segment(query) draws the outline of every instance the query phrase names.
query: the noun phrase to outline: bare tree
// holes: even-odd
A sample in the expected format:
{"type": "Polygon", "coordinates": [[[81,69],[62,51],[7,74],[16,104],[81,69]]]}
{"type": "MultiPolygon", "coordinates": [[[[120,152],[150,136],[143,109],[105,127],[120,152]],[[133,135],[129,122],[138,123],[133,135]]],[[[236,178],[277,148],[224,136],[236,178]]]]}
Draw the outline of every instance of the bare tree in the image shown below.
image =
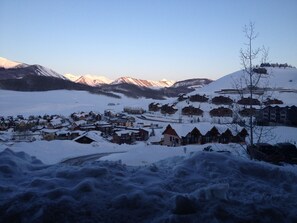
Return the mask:
{"type": "Polygon", "coordinates": [[[245,86],[250,99],[249,108],[250,113],[249,114],[249,124],[247,125],[249,129],[250,139],[250,144],[253,145],[254,141],[255,125],[253,121],[253,115],[254,117],[253,110],[254,110],[253,103],[255,92],[258,88],[259,83],[262,73],[256,72],[255,65],[258,61],[260,55],[262,52],[262,59],[259,61],[263,62],[267,61],[268,57],[269,50],[264,47],[262,49],[258,47],[254,47],[254,42],[258,35],[255,30],[255,24],[251,22],[249,24],[244,26],[243,32],[247,41],[245,44],[246,48],[240,50],[240,56],[241,62],[245,76],[245,77],[241,79],[237,85],[237,89],[241,88],[241,95],[245,94],[244,93],[244,86],[245,86]]]}

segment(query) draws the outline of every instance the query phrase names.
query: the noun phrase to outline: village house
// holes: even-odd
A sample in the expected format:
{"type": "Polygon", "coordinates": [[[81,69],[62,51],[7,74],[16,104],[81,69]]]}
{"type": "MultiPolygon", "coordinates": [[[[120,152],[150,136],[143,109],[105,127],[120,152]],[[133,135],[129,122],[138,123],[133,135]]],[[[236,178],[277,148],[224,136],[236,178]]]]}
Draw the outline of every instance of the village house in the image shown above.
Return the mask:
{"type": "Polygon", "coordinates": [[[52,118],[48,124],[47,128],[54,129],[58,129],[60,128],[69,126],[70,124],[64,117],[54,116],[56,117],[52,118]]]}
{"type": "Polygon", "coordinates": [[[166,105],[161,106],[161,113],[164,114],[175,114],[178,109],[176,108],[175,107],[172,103],[172,105],[168,104],[164,104],[166,105]]]}
{"type": "Polygon", "coordinates": [[[189,97],[184,93],[182,93],[178,95],[178,101],[184,101],[188,99],[189,97]]]}
{"type": "Polygon", "coordinates": [[[202,143],[200,144],[211,143],[215,143],[219,142],[219,138],[220,134],[217,128],[215,126],[211,128],[206,134],[202,136],[202,143]]]}
{"type": "Polygon", "coordinates": [[[255,116],[257,114],[257,110],[255,108],[249,109],[251,108],[245,108],[241,110],[240,109],[239,114],[244,117],[249,117],[251,115],[255,116]]]}
{"type": "Polygon", "coordinates": [[[248,135],[248,133],[246,129],[244,128],[242,128],[236,135],[235,133],[233,139],[232,137],[232,142],[234,143],[245,144],[245,140],[248,135]]]}
{"type": "Polygon", "coordinates": [[[114,117],[116,118],[111,118],[109,119],[109,123],[114,127],[118,126],[127,127],[132,127],[133,125],[133,120],[132,120],[128,118],[118,117],[114,117]]]}
{"type": "Polygon", "coordinates": [[[57,129],[42,129],[41,132],[43,139],[49,141],[54,140],[56,137],[56,132],[60,130],[57,129]]]}
{"type": "Polygon", "coordinates": [[[267,99],[264,103],[264,105],[268,106],[271,105],[279,105],[283,104],[283,101],[280,100],[275,98],[273,99],[267,98],[267,99]]]}
{"type": "Polygon", "coordinates": [[[82,127],[87,125],[87,121],[85,120],[80,120],[73,122],[71,126],[71,129],[74,130],[82,130],[82,127]]]}
{"type": "Polygon", "coordinates": [[[77,137],[78,138],[73,139],[75,142],[83,144],[89,144],[95,142],[100,142],[101,140],[101,132],[97,131],[89,131],[91,132],[87,132],[83,134],[82,135],[77,137]]]}
{"type": "Polygon", "coordinates": [[[222,104],[227,105],[231,105],[233,102],[233,100],[228,97],[222,96],[217,96],[213,98],[212,99],[212,103],[217,105],[222,104]]]}
{"type": "Polygon", "coordinates": [[[116,112],[115,111],[111,109],[108,109],[104,111],[104,116],[107,117],[111,118],[116,116],[116,112]]]}
{"type": "Polygon", "coordinates": [[[231,109],[223,107],[218,107],[220,108],[215,108],[211,110],[210,111],[209,113],[211,117],[232,117],[233,113],[233,111],[231,109]]]}
{"type": "Polygon", "coordinates": [[[155,112],[160,111],[161,107],[162,106],[158,103],[153,102],[151,103],[150,103],[148,107],[149,109],[149,111],[151,111],[155,112]]]}
{"type": "Polygon", "coordinates": [[[225,126],[214,126],[208,123],[200,123],[195,126],[184,124],[178,124],[168,125],[162,133],[163,137],[161,141],[161,145],[172,146],[177,146],[193,144],[219,143],[227,144],[228,143],[239,143],[244,144],[246,136],[248,135],[246,129],[237,126],[238,131],[233,131],[225,126]]]}
{"type": "Polygon", "coordinates": [[[253,98],[251,99],[250,97],[246,98],[242,97],[237,103],[241,105],[251,105],[249,104],[256,105],[260,105],[260,101],[257,99],[253,98]]]}
{"type": "Polygon", "coordinates": [[[199,109],[201,108],[196,108],[192,106],[187,106],[189,107],[184,107],[182,110],[182,114],[185,115],[194,116],[192,115],[198,116],[202,116],[203,114],[203,110],[199,109]]]}
{"type": "Polygon", "coordinates": [[[207,102],[209,99],[204,95],[200,96],[202,95],[197,94],[195,95],[191,95],[189,99],[191,102],[207,102]]]}
{"type": "Polygon", "coordinates": [[[165,130],[162,134],[163,135],[163,139],[161,144],[163,145],[170,146],[180,146],[181,144],[181,138],[177,133],[171,126],[172,125],[168,125],[165,130]]]}
{"type": "Polygon", "coordinates": [[[182,143],[183,145],[194,144],[201,144],[202,136],[201,132],[196,128],[198,127],[194,127],[191,131],[187,133],[185,137],[182,137],[182,143]]]}
{"type": "Polygon", "coordinates": [[[135,142],[136,141],[147,141],[149,137],[149,133],[147,130],[138,128],[140,129],[119,129],[114,132],[112,142],[119,144],[131,144],[135,142]]]}
{"type": "Polygon", "coordinates": [[[113,126],[110,123],[102,121],[100,122],[96,122],[95,124],[96,130],[100,131],[101,132],[103,136],[108,136],[113,134],[114,130],[113,126]]]}

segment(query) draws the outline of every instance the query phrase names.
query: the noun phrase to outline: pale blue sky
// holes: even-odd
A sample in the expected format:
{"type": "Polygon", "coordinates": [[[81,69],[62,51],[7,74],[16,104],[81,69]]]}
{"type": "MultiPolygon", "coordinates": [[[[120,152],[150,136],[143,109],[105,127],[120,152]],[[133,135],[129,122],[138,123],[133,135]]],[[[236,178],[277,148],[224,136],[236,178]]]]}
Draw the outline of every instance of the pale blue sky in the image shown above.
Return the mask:
{"type": "Polygon", "coordinates": [[[241,68],[239,57],[239,51],[245,40],[242,30],[243,26],[251,21],[255,22],[259,36],[254,43],[259,46],[264,45],[270,47],[270,60],[274,62],[287,63],[297,66],[297,0],[165,0],[52,0],[0,0],[0,56],[13,60],[34,64],[41,64],[63,74],[65,73],[103,75],[113,79],[122,76],[131,76],[139,78],[158,80],[164,78],[174,80],[179,80],[198,77],[205,77],[216,79],[241,68]]]}

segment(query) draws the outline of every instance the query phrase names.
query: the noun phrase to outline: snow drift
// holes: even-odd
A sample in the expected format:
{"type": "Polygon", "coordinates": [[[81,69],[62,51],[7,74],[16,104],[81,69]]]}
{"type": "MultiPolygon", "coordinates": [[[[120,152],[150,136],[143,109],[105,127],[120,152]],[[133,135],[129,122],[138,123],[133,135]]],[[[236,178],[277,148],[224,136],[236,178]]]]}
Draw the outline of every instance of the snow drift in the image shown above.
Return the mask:
{"type": "Polygon", "coordinates": [[[199,152],[192,154],[185,158],[179,157],[174,157],[146,167],[129,167],[117,162],[92,162],[79,166],[72,166],[60,164],[52,165],[45,165],[35,158],[29,156],[23,152],[16,153],[7,149],[0,153],[0,222],[296,222],[297,196],[297,177],[296,170],[262,163],[238,159],[228,154],[213,152],[199,152]]]}

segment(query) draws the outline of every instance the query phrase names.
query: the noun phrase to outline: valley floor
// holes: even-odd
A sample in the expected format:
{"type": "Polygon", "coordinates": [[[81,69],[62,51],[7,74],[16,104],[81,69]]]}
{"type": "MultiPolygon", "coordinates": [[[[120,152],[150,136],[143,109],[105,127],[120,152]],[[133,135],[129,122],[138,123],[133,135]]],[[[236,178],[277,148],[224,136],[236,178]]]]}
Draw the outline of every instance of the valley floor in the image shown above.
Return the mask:
{"type": "MultiPolygon", "coordinates": [[[[278,166],[249,159],[244,147],[237,144],[211,144],[170,147],[139,142],[133,145],[111,143],[102,138],[102,140],[91,144],[80,144],[70,140],[55,140],[51,141],[39,140],[32,142],[3,142],[0,146],[0,222],[165,222],[297,222],[297,165],[288,165],[278,166]],[[204,151],[206,147],[211,148],[212,152],[204,151]],[[68,162],[73,157],[75,162],[68,162]]],[[[147,105],[151,100],[138,100],[126,98],[124,103],[121,99],[99,98],[85,92],[59,91],[64,98],[57,97],[57,92],[27,93],[0,91],[1,115],[61,114],[68,115],[75,111],[92,110],[102,112],[109,106],[120,112],[124,106],[147,105]]],[[[297,128],[277,126],[271,129],[271,134],[267,136],[270,143],[289,142],[296,144],[297,128]]],[[[156,135],[160,140],[161,132],[156,129],[156,135]]],[[[159,120],[164,126],[163,120],[159,120]]]]}

